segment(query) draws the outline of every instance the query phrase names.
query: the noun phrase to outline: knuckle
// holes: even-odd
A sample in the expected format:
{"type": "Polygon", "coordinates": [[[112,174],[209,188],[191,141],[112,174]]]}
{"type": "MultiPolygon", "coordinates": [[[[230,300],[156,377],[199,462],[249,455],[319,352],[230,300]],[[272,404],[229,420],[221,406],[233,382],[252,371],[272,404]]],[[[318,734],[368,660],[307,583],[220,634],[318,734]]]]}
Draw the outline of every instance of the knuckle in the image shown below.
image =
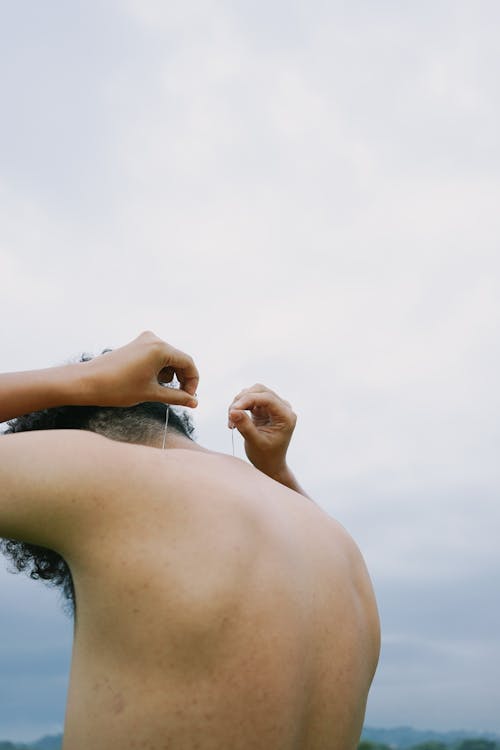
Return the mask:
{"type": "Polygon", "coordinates": [[[152,353],[157,356],[163,355],[164,350],[164,346],[161,340],[152,337],[149,341],[149,346],[152,353]]]}
{"type": "Polygon", "coordinates": [[[141,334],[140,339],[149,347],[153,350],[159,350],[165,346],[164,342],[151,331],[146,331],[141,334]]]}

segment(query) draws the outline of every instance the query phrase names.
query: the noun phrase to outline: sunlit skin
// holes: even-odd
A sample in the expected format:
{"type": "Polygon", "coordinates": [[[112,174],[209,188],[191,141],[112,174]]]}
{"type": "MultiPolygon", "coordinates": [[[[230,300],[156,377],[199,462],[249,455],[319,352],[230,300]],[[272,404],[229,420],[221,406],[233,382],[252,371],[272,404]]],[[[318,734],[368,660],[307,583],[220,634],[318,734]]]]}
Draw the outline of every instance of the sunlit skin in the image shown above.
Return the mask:
{"type": "MultiPolygon", "coordinates": [[[[347,532],[304,494],[286,463],[286,452],[296,421],[289,404],[260,383],[238,394],[230,403],[227,422],[242,433],[250,463],[205,449],[175,432],[169,432],[164,451],[161,434],[153,445],[128,445],[86,431],[56,430],[9,435],[0,440],[0,535],[47,546],[62,554],[71,568],[77,596],[74,642],[65,727],[64,750],[84,750],[354,750],[359,739],[368,692],[379,654],[379,623],[372,589],[361,555],[347,532]]],[[[89,365],[0,377],[0,418],[51,405],[79,402],[124,405],[157,398],[186,405],[193,402],[199,379],[193,361],[149,333],[89,365]],[[181,385],[175,393],[158,385],[176,373],[181,385]]]]}

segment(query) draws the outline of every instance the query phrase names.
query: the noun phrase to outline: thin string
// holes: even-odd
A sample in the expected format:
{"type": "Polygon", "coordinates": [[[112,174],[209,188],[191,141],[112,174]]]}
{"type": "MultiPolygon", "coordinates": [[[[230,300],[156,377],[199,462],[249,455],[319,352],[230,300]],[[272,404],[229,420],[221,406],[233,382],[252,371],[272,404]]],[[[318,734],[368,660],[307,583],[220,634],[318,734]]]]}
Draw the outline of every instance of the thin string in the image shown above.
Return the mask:
{"type": "MultiPolygon", "coordinates": [[[[167,430],[169,418],[169,405],[166,403],[165,422],[163,438],[162,449],[166,449],[166,444],[167,430]]],[[[175,375],[170,383],[164,383],[164,387],[172,388],[176,388],[179,384],[175,375]]]]}
{"type": "Polygon", "coordinates": [[[166,404],[165,421],[162,449],[165,449],[166,445],[166,440],[168,423],[169,415],[169,406],[167,405],[166,404]]]}
{"type": "Polygon", "coordinates": [[[232,454],[234,458],[235,456],[235,450],[234,431],[234,427],[231,428],[232,444],[232,454]]]}

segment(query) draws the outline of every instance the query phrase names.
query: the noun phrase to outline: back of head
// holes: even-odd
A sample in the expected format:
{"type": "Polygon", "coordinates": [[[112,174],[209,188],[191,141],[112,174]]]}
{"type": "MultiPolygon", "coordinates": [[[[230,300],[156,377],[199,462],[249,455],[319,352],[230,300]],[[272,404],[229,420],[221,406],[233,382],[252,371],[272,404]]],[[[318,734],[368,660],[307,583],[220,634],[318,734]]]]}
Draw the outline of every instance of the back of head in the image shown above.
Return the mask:
{"type": "Polygon", "coordinates": [[[159,402],[145,402],[129,407],[75,406],[61,406],[30,413],[16,418],[9,422],[5,434],[35,430],[58,429],[76,429],[92,431],[117,441],[155,446],[161,443],[168,407],[168,429],[193,440],[194,426],[187,412],[177,407],[168,406],[159,402]]]}

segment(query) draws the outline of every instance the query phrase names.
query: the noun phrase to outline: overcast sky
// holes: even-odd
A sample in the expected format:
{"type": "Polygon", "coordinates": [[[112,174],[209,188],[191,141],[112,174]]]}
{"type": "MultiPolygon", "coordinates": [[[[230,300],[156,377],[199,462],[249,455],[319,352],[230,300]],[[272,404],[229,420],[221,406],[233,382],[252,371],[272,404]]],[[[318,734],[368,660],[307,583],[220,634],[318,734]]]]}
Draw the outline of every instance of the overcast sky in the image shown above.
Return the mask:
{"type": "MultiPolygon", "coordinates": [[[[230,453],[225,410],[236,391],[259,380],[292,401],[300,418],[290,459],[303,485],[356,539],[370,568],[380,606],[384,646],[366,717],[368,725],[500,730],[499,475],[500,162],[499,5],[493,1],[348,2],[319,0],[213,1],[108,0],[0,2],[0,272],[2,281],[0,371],[55,365],[78,353],[126,343],[146,327],[194,356],[201,373],[197,421],[200,443],[230,453]]],[[[28,740],[62,727],[73,628],[52,592],[5,571],[0,564],[0,738],[28,740]]]]}

